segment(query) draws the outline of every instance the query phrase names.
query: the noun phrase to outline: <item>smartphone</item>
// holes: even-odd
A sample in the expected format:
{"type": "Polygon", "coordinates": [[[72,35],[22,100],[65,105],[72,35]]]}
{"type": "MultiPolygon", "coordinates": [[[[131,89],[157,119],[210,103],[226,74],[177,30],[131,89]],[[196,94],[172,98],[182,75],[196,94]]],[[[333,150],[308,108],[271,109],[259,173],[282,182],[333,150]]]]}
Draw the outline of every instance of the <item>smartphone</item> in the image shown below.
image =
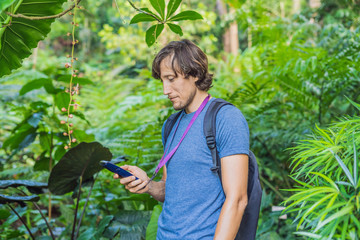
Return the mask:
{"type": "MultiPolygon", "coordinates": [[[[131,176],[135,176],[134,175],[127,171],[114,164],[107,161],[102,160],[101,162],[100,160],[100,165],[112,172],[117,174],[122,178],[131,176]]],[[[137,181],[137,179],[139,178],[135,177],[137,181]]]]}

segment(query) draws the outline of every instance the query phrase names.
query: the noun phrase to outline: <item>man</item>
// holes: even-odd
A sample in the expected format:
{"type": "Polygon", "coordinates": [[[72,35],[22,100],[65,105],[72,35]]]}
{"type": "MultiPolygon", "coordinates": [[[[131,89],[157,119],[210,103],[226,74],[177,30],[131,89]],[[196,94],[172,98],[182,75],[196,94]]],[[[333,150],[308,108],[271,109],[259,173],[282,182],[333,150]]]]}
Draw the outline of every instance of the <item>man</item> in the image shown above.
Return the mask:
{"type": "MultiPolygon", "coordinates": [[[[238,231],[247,202],[248,156],[249,152],[249,130],[245,119],[239,110],[233,106],[229,105],[222,107],[217,115],[216,126],[216,141],[222,168],[222,185],[218,175],[209,170],[213,164],[210,150],[207,146],[203,131],[204,116],[209,105],[213,99],[210,99],[193,124],[177,150],[164,167],[162,180],[158,182],[151,181],[145,172],[136,166],[123,166],[122,168],[129,171],[140,179],[133,177],[124,178],[119,181],[132,193],[148,193],[159,201],[164,202],[163,209],[158,221],[157,240],[178,239],[234,239],[238,231]]],[[[172,129],[164,147],[167,155],[178,144],[191,119],[207,97],[212,83],[212,75],[208,71],[208,63],[206,55],[195,44],[188,40],[171,42],[158,53],[153,62],[152,73],[153,77],[162,81],[164,94],[168,96],[175,110],[182,110],[181,116],[177,121],[177,127],[172,129]]],[[[120,177],[115,174],[114,178],[120,177]]]]}

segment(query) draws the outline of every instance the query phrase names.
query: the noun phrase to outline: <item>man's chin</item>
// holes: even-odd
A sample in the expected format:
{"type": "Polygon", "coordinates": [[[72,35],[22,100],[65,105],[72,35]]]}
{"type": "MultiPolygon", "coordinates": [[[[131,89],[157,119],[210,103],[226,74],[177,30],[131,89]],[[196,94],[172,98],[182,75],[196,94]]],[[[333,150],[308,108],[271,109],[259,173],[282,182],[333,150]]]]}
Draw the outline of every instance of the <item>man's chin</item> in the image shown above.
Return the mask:
{"type": "Polygon", "coordinates": [[[173,106],[174,110],[178,111],[184,109],[184,107],[178,104],[173,104],[173,106]]]}

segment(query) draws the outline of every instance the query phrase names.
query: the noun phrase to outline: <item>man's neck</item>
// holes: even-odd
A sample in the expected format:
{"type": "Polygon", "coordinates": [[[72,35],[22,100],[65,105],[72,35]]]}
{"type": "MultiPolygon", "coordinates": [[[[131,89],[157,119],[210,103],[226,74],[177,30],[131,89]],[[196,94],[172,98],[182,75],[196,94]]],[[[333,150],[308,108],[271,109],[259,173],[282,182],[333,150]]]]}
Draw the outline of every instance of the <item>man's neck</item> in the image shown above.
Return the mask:
{"type": "Polygon", "coordinates": [[[200,106],[201,104],[204,100],[209,94],[208,93],[204,91],[198,90],[192,102],[185,108],[185,112],[188,114],[193,112],[197,110],[200,106]]]}

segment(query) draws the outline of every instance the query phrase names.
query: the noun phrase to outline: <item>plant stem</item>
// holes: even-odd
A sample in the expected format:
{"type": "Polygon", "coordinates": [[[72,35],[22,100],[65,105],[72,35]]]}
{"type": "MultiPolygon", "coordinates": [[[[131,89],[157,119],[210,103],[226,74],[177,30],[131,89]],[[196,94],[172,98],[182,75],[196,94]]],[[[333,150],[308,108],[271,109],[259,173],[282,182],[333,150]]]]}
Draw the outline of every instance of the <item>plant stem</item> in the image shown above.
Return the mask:
{"type": "MultiPolygon", "coordinates": [[[[53,131],[51,131],[50,148],[50,154],[49,167],[49,171],[50,173],[52,169],[53,157],[52,159],[53,143],[53,131]]],[[[49,221],[51,220],[52,210],[51,193],[49,190],[49,196],[48,213],[48,217],[49,221]]],[[[54,109],[55,104],[54,102],[53,109],[53,115],[55,110],[54,109]]]]}
{"type": "Polygon", "coordinates": [[[137,11],[144,14],[148,15],[152,17],[160,23],[166,23],[160,19],[156,16],[150,13],[144,11],[138,8],[129,0],[127,0],[132,7],[137,11]]]}
{"type": "Polygon", "coordinates": [[[265,179],[265,178],[260,175],[260,180],[266,185],[270,188],[271,188],[284,202],[285,198],[275,187],[271,185],[272,184],[265,179]]]}
{"type": "Polygon", "coordinates": [[[94,184],[98,176],[98,174],[97,174],[90,188],[86,201],[84,205],[82,213],[79,220],[77,230],[75,236],[75,238],[77,238],[79,231],[82,219],[86,209],[87,204],[89,200],[90,195],[92,191],[94,184]]]}
{"type": "Polygon", "coordinates": [[[71,236],[71,240],[74,240],[75,239],[74,236],[76,223],[77,217],[78,208],[79,202],[81,191],[82,180],[82,176],[81,174],[80,180],[79,187],[78,191],[77,200],[75,211],[74,218],[73,227],[71,236]]]}
{"type": "Polygon", "coordinates": [[[29,233],[30,234],[31,238],[35,240],[35,238],[31,232],[29,228],[25,222],[13,207],[8,203],[7,205],[10,207],[13,212],[17,215],[19,219],[24,225],[29,233]]]}
{"type": "Polygon", "coordinates": [[[8,12],[6,12],[7,15],[16,18],[23,18],[31,20],[40,20],[49,19],[58,18],[64,15],[73,9],[79,4],[81,0],[78,0],[77,2],[68,9],[58,14],[50,16],[38,17],[32,17],[21,14],[15,14],[8,12]]]}
{"type": "Polygon", "coordinates": [[[52,239],[55,239],[55,236],[54,236],[50,226],[47,220],[46,219],[46,218],[43,214],[40,208],[37,203],[33,202],[34,205],[38,210],[40,214],[44,220],[48,228],[48,229],[50,232],[52,239]]]}

